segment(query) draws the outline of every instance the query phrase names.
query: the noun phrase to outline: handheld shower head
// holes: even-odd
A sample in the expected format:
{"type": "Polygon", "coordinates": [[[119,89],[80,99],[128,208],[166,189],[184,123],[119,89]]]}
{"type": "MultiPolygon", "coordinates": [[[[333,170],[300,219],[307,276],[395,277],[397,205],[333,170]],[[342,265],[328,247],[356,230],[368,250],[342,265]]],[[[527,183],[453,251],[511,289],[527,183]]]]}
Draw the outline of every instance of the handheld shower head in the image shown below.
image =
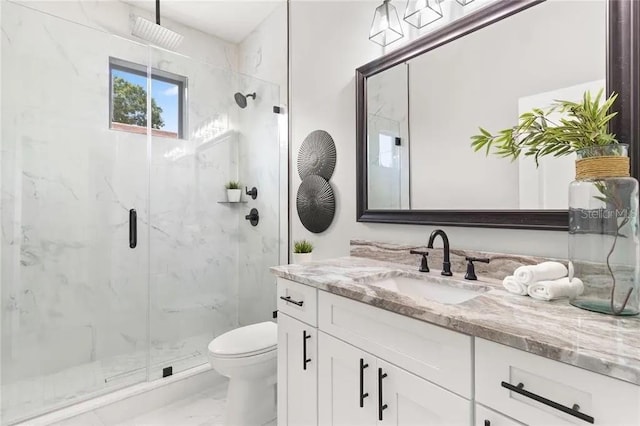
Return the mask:
{"type": "Polygon", "coordinates": [[[236,92],[234,96],[236,102],[239,107],[243,109],[247,106],[247,98],[251,98],[255,100],[256,98],[256,92],[245,95],[239,92],[236,92]]]}

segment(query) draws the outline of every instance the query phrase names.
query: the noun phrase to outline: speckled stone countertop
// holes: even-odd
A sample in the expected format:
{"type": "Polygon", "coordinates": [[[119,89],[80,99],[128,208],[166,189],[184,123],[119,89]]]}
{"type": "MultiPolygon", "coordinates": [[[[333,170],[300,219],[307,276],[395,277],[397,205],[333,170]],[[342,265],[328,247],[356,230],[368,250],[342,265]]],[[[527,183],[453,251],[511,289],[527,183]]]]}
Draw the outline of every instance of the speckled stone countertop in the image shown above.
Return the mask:
{"type": "Polygon", "coordinates": [[[475,282],[463,280],[463,274],[454,273],[452,278],[442,277],[436,269],[427,274],[418,272],[416,267],[407,265],[357,257],[345,257],[297,265],[286,265],[270,268],[275,275],[390,311],[421,320],[453,330],[499,343],[632,383],[640,385],[640,317],[623,318],[589,312],[571,306],[566,299],[549,302],[538,301],[529,297],[514,295],[503,289],[499,280],[481,278],[475,282]],[[400,275],[440,282],[454,286],[480,289],[480,295],[459,304],[444,304],[426,299],[411,298],[388,288],[376,286],[375,281],[400,275]]]}

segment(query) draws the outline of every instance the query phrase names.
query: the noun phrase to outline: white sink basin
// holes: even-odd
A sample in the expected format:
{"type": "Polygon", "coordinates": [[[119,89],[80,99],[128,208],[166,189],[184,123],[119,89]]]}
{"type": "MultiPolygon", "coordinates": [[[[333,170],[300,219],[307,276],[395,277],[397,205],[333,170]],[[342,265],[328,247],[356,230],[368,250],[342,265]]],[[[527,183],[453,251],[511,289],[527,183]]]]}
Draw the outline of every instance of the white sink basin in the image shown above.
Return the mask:
{"type": "Polygon", "coordinates": [[[390,290],[414,299],[424,299],[438,302],[444,304],[457,304],[462,303],[478,296],[486,290],[482,287],[473,290],[464,288],[456,287],[440,283],[435,283],[430,281],[403,276],[397,276],[370,283],[372,285],[390,290]]]}

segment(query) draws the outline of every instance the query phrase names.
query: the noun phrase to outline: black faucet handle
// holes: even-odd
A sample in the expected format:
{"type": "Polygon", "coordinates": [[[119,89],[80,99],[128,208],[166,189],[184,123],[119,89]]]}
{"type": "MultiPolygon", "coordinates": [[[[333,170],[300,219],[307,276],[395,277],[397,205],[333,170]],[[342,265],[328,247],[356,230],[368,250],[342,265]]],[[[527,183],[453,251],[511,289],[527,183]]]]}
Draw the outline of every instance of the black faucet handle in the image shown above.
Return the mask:
{"type": "Polygon", "coordinates": [[[258,191],[256,187],[253,187],[250,191],[246,185],[245,187],[245,191],[246,195],[251,196],[252,199],[256,199],[258,195],[258,191]]]}
{"type": "Polygon", "coordinates": [[[468,280],[477,280],[477,277],[475,273],[475,267],[473,262],[491,263],[489,258],[483,258],[471,257],[467,256],[465,259],[467,260],[467,270],[464,278],[468,280]]]}
{"type": "Polygon", "coordinates": [[[415,254],[422,255],[421,265],[420,266],[419,271],[422,272],[429,272],[428,261],[427,262],[428,251],[427,251],[410,250],[410,254],[415,254]]]}

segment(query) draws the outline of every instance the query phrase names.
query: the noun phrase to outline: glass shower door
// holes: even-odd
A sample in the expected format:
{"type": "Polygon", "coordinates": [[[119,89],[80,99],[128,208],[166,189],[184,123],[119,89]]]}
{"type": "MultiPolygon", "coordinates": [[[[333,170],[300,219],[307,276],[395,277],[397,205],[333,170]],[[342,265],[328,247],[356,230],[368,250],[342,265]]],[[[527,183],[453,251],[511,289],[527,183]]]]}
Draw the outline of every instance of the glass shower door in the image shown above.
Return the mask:
{"type": "Polygon", "coordinates": [[[273,106],[280,106],[280,86],[272,82],[240,74],[237,79],[237,90],[242,94],[257,93],[254,100],[249,99],[247,107],[241,109],[234,103],[239,128],[241,132],[239,159],[240,178],[242,183],[250,189],[255,186],[258,190],[258,196],[254,199],[246,197],[248,204],[240,214],[238,259],[239,325],[243,325],[272,320],[272,313],[276,308],[276,285],[274,276],[270,273],[269,268],[280,264],[280,196],[287,197],[286,192],[280,190],[280,137],[281,125],[286,133],[286,122],[281,114],[274,112],[273,106]],[[261,216],[258,226],[252,226],[243,218],[252,208],[256,208],[261,216]]]}
{"type": "Polygon", "coordinates": [[[232,73],[188,57],[153,48],[151,58],[153,92],[166,119],[153,132],[151,141],[150,208],[151,225],[150,236],[150,379],[162,377],[164,370],[170,367],[173,374],[208,362],[207,347],[211,339],[237,326],[238,304],[237,298],[238,266],[238,222],[243,211],[240,205],[221,204],[226,198],[225,181],[238,179],[238,155],[239,131],[233,124],[232,110],[234,77],[232,73]]]}
{"type": "Polygon", "coordinates": [[[269,320],[275,307],[275,281],[267,268],[279,264],[279,117],[272,108],[279,103],[279,86],[176,54],[154,48],[151,59],[153,92],[158,94],[158,106],[171,114],[154,132],[151,143],[150,198],[150,339],[151,345],[150,378],[159,378],[169,366],[173,374],[208,362],[207,346],[213,338],[239,325],[269,320]],[[243,191],[242,202],[227,203],[225,185],[229,180],[240,181],[243,191]],[[255,93],[255,99],[249,96],[244,109],[235,102],[235,93],[255,93]],[[245,218],[253,207],[259,210],[259,224],[254,227],[245,218]],[[256,200],[244,194],[244,186],[259,189],[256,200]]]}
{"type": "Polygon", "coordinates": [[[3,424],[11,424],[122,387],[147,380],[148,250],[147,211],[148,193],[147,135],[110,129],[110,57],[118,57],[144,65],[149,61],[147,47],[10,2],[2,2],[2,101],[1,133],[2,177],[2,269],[1,273],[2,357],[1,395],[3,424]],[[129,209],[137,210],[137,248],[130,248],[129,209]]]}

